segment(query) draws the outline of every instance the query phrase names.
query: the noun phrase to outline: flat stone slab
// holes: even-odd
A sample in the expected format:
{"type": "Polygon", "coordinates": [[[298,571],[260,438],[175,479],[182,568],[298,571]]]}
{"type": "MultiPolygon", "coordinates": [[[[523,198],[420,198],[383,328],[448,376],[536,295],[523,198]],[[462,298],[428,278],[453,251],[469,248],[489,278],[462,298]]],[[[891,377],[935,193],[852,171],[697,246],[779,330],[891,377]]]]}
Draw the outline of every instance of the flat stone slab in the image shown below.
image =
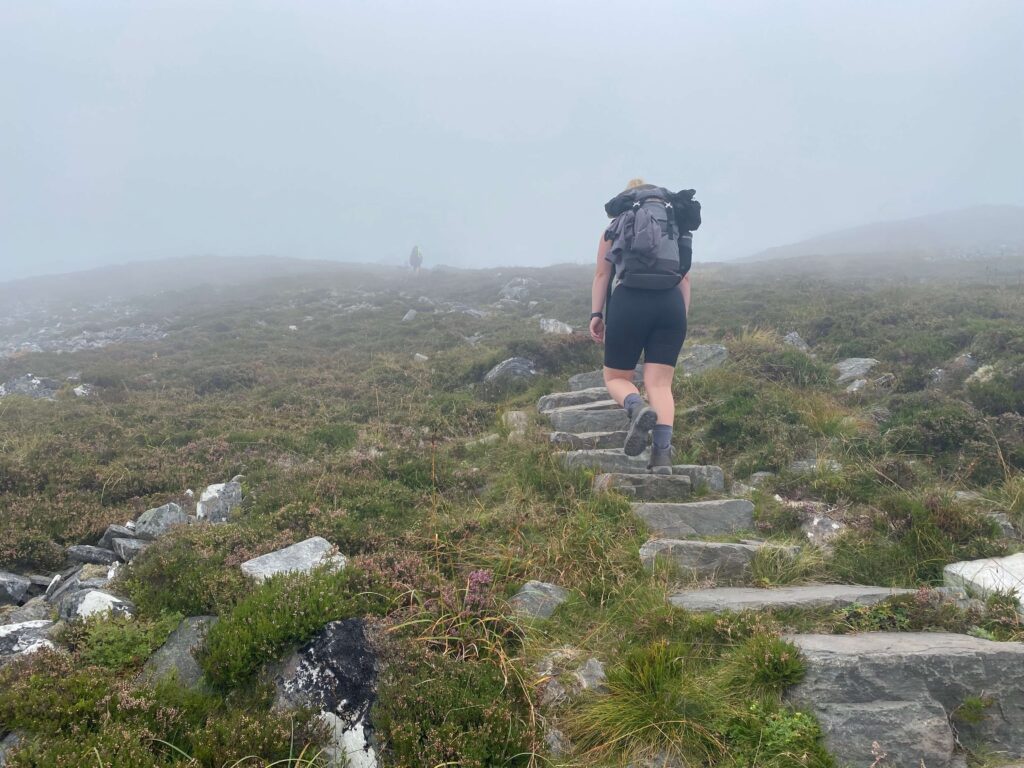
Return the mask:
{"type": "Polygon", "coordinates": [[[90,545],[74,545],[67,548],[67,555],[70,560],[85,564],[90,564],[111,565],[118,560],[117,554],[112,550],[90,545]]]}
{"type": "Polygon", "coordinates": [[[675,564],[688,575],[698,580],[733,581],[743,580],[750,575],[753,558],[762,545],[750,543],[729,543],[709,542],[663,538],[656,538],[645,543],[640,550],[640,560],[648,570],[654,567],[656,560],[664,559],[675,564]]]}
{"type": "Polygon", "coordinates": [[[963,755],[956,752],[951,715],[960,741],[1009,760],[1024,757],[1024,644],[995,642],[956,633],[864,633],[852,635],[791,635],[786,638],[800,650],[807,671],[803,681],[785,694],[789,702],[812,710],[821,725],[827,747],[842,765],[871,765],[875,759],[871,753],[873,741],[888,755],[885,765],[895,768],[919,768],[922,762],[930,768],[958,768],[963,765],[963,755]],[[967,699],[983,696],[992,702],[976,723],[955,718],[956,711],[967,699]]]}
{"type": "Polygon", "coordinates": [[[114,550],[119,558],[125,562],[130,562],[139,554],[149,546],[149,542],[142,540],[131,538],[119,538],[113,538],[113,544],[114,550]]]}
{"type": "Polygon", "coordinates": [[[878,360],[871,358],[847,358],[833,365],[837,375],[836,382],[837,385],[844,385],[867,376],[870,371],[879,364],[878,360]]]}
{"type": "Polygon", "coordinates": [[[510,605],[516,614],[523,617],[544,619],[548,618],[554,613],[555,609],[569,597],[568,591],[561,587],[554,584],[531,580],[526,583],[510,601],[510,605]]]}
{"type": "Polygon", "coordinates": [[[179,625],[168,637],[164,644],[147,661],[139,675],[137,682],[144,683],[155,683],[168,676],[173,676],[182,685],[189,688],[197,688],[202,678],[202,670],[194,655],[204,640],[206,631],[218,620],[216,616],[198,616],[183,619],[179,625]]]}
{"type": "Polygon", "coordinates": [[[113,524],[108,526],[106,530],[96,546],[106,549],[113,549],[113,538],[138,538],[135,529],[120,525],[113,524]]]}
{"type": "Polygon", "coordinates": [[[638,501],[680,501],[688,499],[692,492],[692,481],[687,475],[667,475],[607,473],[595,476],[593,486],[595,493],[614,491],[638,501]]]}
{"type": "MultiPolygon", "coordinates": [[[[564,467],[571,469],[584,468],[595,469],[602,473],[643,475],[648,474],[647,465],[649,456],[646,451],[635,457],[626,456],[620,449],[599,449],[568,451],[562,454],[560,459],[564,467]]],[[[672,466],[672,474],[689,476],[694,488],[703,487],[712,492],[721,492],[724,488],[724,474],[720,468],[712,465],[691,465],[680,464],[672,466]]]]}
{"type": "Polygon", "coordinates": [[[943,573],[945,585],[962,588],[979,596],[985,597],[996,592],[1005,592],[1016,591],[1019,604],[1024,608],[1024,552],[1009,556],[957,562],[945,566],[943,573]]]}
{"type": "Polygon", "coordinates": [[[603,448],[622,449],[624,445],[627,432],[623,431],[578,433],[560,432],[550,432],[550,440],[553,445],[568,450],[603,449],[603,448]]]}
{"type": "Polygon", "coordinates": [[[660,538],[675,539],[693,536],[712,536],[752,530],[754,526],[753,517],[754,505],[746,499],[726,499],[680,503],[645,502],[632,504],[634,512],[647,526],[654,535],[660,538]]]}
{"type": "Polygon", "coordinates": [[[553,393],[540,397],[537,403],[537,412],[544,413],[557,408],[587,404],[611,399],[609,392],[603,384],[596,387],[566,392],[553,393]]]}
{"type": "Polygon", "coordinates": [[[552,409],[545,414],[556,431],[575,433],[622,431],[628,427],[629,420],[625,410],[619,407],[613,399],[582,405],[552,409]]]}
{"type": "Polygon", "coordinates": [[[802,608],[826,608],[835,609],[856,605],[872,605],[895,595],[910,593],[914,590],[867,586],[820,584],[822,585],[790,586],[767,589],[748,587],[720,587],[702,590],[680,591],[670,596],[669,601],[673,606],[695,612],[713,612],[802,608]]]}
{"type": "Polygon", "coordinates": [[[86,589],[78,591],[66,593],[60,601],[59,608],[59,617],[65,620],[82,619],[107,613],[125,616],[132,616],[135,612],[134,605],[130,602],[104,591],[96,589],[86,589]]]}
{"type": "Polygon", "coordinates": [[[327,563],[333,563],[339,568],[344,567],[346,561],[344,556],[334,553],[334,546],[323,537],[313,537],[279,550],[253,558],[241,564],[241,571],[257,581],[261,582],[275,575],[284,573],[307,572],[327,563]]]}

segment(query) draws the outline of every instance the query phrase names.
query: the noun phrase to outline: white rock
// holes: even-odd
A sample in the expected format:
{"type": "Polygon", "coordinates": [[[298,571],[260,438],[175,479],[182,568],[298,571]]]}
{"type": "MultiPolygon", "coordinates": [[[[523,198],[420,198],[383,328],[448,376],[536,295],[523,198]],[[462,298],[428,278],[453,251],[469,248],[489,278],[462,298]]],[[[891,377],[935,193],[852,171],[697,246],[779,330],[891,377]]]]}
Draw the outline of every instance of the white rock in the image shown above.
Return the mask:
{"type": "Polygon", "coordinates": [[[413,360],[418,363],[423,363],[428,361],[429,357],[423,354],[419,353],[415,353],[413,356],[413,360]]]}
{"type": "Polygon", "coordinates": [[[322,537],[313,537],[281,549],[249,560],[241,564],[241,568],[244,573],[257,581],[263,581],[277,574],[297,572],[305,573],[327,563],[334,564],[337,569],[343,568],[346,562],[346,557],[336,553],[333,545],[322,537]]]}
{"type": "Polygon", "coordinates": [[[542,318],[540,321],[540,327],[543,332],[553,334],[569,335],[573,333],[573,328],[567,324],[556,319],[550,319],[542,318]]]}
{"type": "Polygon", "coordinates": [[[411,309],[402,317],[402,322],[409,322],[415,319],[418,313],[415,309],[411,309]]]}
{"type": "Polygon", "coordinates": [[[1004,557],[990,558],[952,563],[944,567],[944,583],[948,586],[964,588],[978,596],[984,597],[997,592],[1007,593],[1013,591],[1017,592],[1017,600],[1024,611],[1024,552],[1004,557]]]}

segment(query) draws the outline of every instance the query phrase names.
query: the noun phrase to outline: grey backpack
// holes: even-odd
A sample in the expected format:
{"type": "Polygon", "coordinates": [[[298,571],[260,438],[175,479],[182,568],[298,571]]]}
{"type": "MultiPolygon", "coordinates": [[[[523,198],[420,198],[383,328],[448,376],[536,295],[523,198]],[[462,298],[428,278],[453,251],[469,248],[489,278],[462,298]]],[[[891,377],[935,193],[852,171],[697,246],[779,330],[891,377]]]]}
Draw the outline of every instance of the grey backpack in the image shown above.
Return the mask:
{"type": "Polygon", "coordinates": [[[608,257],[615,265],[618,282],[628,287],[655,290],[674,288],[681,280],[677,228],[671,200],[671,194],[661,188],[647,185],[622,192],[606,205],[606,211],[616,214],[604,237],[612,242],[608,257]]]}

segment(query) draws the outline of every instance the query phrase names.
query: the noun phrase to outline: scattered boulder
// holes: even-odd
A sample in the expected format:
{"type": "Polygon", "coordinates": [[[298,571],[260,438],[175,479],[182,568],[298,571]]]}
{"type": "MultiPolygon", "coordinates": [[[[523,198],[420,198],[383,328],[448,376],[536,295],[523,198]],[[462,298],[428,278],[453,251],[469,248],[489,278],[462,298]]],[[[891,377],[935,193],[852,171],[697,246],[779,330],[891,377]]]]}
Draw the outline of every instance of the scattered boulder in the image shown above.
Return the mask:
{"type": "Polygon", "coordinates": [[[496,433],[492,433],[466,443],[466,448],[475,449],[493,445],[499,442],[502,437],[496,433]]]}
{"type": "Polygon", "coordinates": [[[3,571],[0,571],[0,605],[18,605],[24,598],[32,585],[31,580],[23,576],[3,571]]]}
{"type": "Polygon", "coordinates": [[[872,605],[898,594],[912,594],[913,590],[882,587],[822,584],[802,586],[787,586],[768,589],[748,587],[724,587],[678,592],[670,596],[669,601],[673,606],[695,612],[732,612],[789,609],[837,609],[854,605],[872,605]]]}
{"type": "Polygon", "coordinates": [[[872,369],[879,364],[878,360],[871,358],[847,358],[833,365],[837,373],[836,384],[840,385],[844,385],[859,379],[865,379],[872,369]]]}
{"type": "Polygon", "coordinates": [[[499,292],[499,296],[503,299],[521,301],[529,299],[530,289],[538,285],[537,281],[531,278],[521,277],[517,277],[506,283],[499,292]]]}
{"type": "Polygon", "coordinates": [[[803,475],[827,471],[834,472],[838,472],[842,470],[842,466],[838,461],[830,459],[807,459],[794,461],[788,466],[788,471],[794,474],[803,475]]]}
{"type": "Polygon", "coordinates": [[[944,585],[966,589],[970,593],[983,597],[999,592],[1006,593],[1015,592],[1019,603],[1024,611],[1024,552],[1008,556],[957,562],[945,566],[943,573],[944,585]]]}
{"type": "Polygon", "coordinates": [[[886,755],[885,765],[895,768],[957,768],[965,763],[958,744],[976,744],[986,752],[1018,759],[1024,755],[1024,644],[986,640],[952,633],[883,632],[848,635],[792,635],[787,637],[801,652],[807,669],[803,681],[785,694],[790,703],[812,710],[821,725],[827,747],[841,765],[878,765],[871,744],[886,755]],[[992,704],[980,717],[958,718],[957,713],[968,700],[980,698],[992,704]]]}
{"type": "Polygon", "coordinates": [[[416,318],[418,314],[417,310],[413,309],[409,309],[402,318],[402,323],[410,322],[416,318]]]}
{"type": "Polygon", "coordinates": [[[484,377],[484,384],[492,391],[499,394],[515,392],[525,388],[538,374],[535,364],[531,361],[522,357],[514,357],[505,360],[492,368],[484,377]]]}
{"type": "Polygon", "coordinates": [[[173,676],[182,685],[189,688],[195,688],[200,685],[203,673],[194,655],[202,643],[209,628],[218,621],[217,616],[200,616],[184,618],[179,625],[168,637],[164,644],[147,661],[137,679],[138,683],[153,684],[166,677],[173,676]]]}
{"type": "Polygon", "coordinates": [[[413,361],[419,363],[424,363],[429,361],[429,356],[416,352],[413,356],[413,361]]]}
{"type": "Polygon", "coordinates": [[[0,625],[0,667],[13,656],[32,652],[45,648],[52,648],[53,645],[48,638],[47,632],[53,626],[54,622],[46,619],[40,619],[0,625]]]}
{"type": "Polygon", "coordinates": [[[209,485],[202,493],[196,508],[196,515],[198,519],[205,520],[215,523],[227,521],[234,509],[242,504],[242,488],[239,476],[227,482],[209,485]]]}
{"type": "Polygon", "coordinates": [[[329,623],[309,641],[289,657],[274,671],[273,680],[277,693],[274,707],[281,709],[307,708],[320,712],[331,733],[330,744],[323,754],[333,768],[375,768],[377,762],[372,740],[371,709],[375,699],[379,663],[367,637],[364,622],[360,619],[348,619],[329,623]]]}
{"type": "Polygon", "coordinates": [[[539,677],[538,686],[541,704],[545,706],[557,706],[573,701],[586,691],[601,693],[608,692],[607,679],[603,663],[595,657],[587,657],[582,651],[569,647],[558,649],[547,654],[537,663],[535,670],[539,677]]]}
{"type": "Polygon", "coordinates": [[[136,538],[136,533],[135,529],[120,525],[113,524],[108,526],[106,530],[96,546],[105,549],[113,549],[113,538],[136,538]]]}
{"type": "Polygon", "coordinates": [[[13,609],[4,617],[4,621],[8,623],[17,623],[30,621],[45,620],[51,619],[53,611],[43,595],[39,595],[27,601],[21,607],[13,609]]]}
{"type": "Polygon", "coordinates": [[[130,562],[139,554],[149,546],[149,542],[132,538],[119,538],[113,540],[114,551],[121,560],[125,562],[130,562]]]}
{"type": "Polygon", "coordinates": [[[977,368],[965,381],[966,384],[982,384],[987,383],[995,377],[998,371],[995,365],[987,365],[977,368]]]}
{"type": "Polygon", "coordinates": [[[51,378],[39,377],[29,373],[22,376],[14,378],[0,385],[0,398],[9,395],[22,395],[33,399],[50,400],[55,400],[61,386],[60,382],[51,378]]]}
{"type": "Polygon", "coordinates": [[[708,344],[706,345],[693,345],[684,349],[677,363],[677,369],[682,370],[685,375],[697,375],[722,366],[728,359],[728,351],[725,346],[718,344],[708,344]]]}
{"type": "Polygon", "coordinates": [[[564,335],[569,335],[573,333],[573,328],[564,322],[554,319],[548,319],[542,318],[540,321],[540,328],[544,333],[564,335]]]}
{"type": "Polygon", "coordinates": [[[65,594],[60,601],[59,608],[59,615],[61,619],[68,621],[75,619],[82,619],[97,615],[101,615],[108,612],[124,616],[132,616],[136,612],[133,604],[108,592],[96,589],[84,589],[65,594]]]}
{"type": "Polygon", "coordinates": [[[113,551],[96,546],[86,545],[74,545],[67,548],[67,555],[70,561],[88,564],[112,565],[117,559],[117,554],[113,551]]]}
{"type": "Polygon", "coordinates": [[[853,380],[845,389],[846,394],[853,394],[858,393],[866,389],[868,383],[866,379],[860,379],[853,380]]]}
{"type": "Polygon", "coordinates": [[[678,539],[686,537],[711,536],[730,534],[754,529],[753,517],[754,505],[747,499],[726,499],[681,503],[633,503],[634,513],[645,523],[653,535],[661,539],[678,539]]]}
{"type": "Polygon", "coordinates": [[[799,333],[794,330],[783,337],[783,343],[806,353],[810,351],[810,348],[806,341],[802,339],[799,333]]]}
{"type": "Polygon", "coordinates": [[[21,736],[16,732],[12,732],[2,739],[0,739],[0,768],[4,768],[7,763],[7,758],[11,753],[21,742],[21,736]]]}
{"type": "Polygon", "coordinates": [[[322,565],[329,564],[338,569],[345,567],[346,557],[336,553],[334,545],[321,537],[312,537],[305,540],[273,552],[253,558],[242,563],[240,567],[244,574],[260,582],[280,573],[307,573],[322,565]]]}
{"type": "Polygon", "coordinates": [[[751,474],[747,480],[748,484],[755,488],[759,488],[766,482],[776,477],[775,473],[767,471],[759,471],[751,474]]]}
{"type": "Polygon", "coordinates": [[[188,523],[188,517],[177,503],[172,502],[162,506],[148,510],[141,515],[136,522],[135,530],[137,537],[145,539],[155,539],[167,532],[172,526],[188,523]]]}
{"type": "Polygon", "coordinates": [[[526,583],[510,601],[510,605],[516,614],[525,618],[540,619],[547,619],[553,614],[556,608],[568,598],[569,594],[567,590],[554,584],[531,580],[526,583]]]}

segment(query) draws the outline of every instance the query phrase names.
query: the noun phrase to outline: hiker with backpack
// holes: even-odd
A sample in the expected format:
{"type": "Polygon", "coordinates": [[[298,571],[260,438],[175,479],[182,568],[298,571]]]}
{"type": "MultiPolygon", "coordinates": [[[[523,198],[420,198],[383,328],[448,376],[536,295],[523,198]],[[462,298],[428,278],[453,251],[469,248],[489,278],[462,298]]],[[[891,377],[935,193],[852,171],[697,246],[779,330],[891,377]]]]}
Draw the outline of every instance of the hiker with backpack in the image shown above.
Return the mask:
{"type": "Polygon", "coordinates": [[[409,263],[414,273],[418,274],[422,265],[423,257],[418,245],[414,245],[409,257],[409,263]]]}
{"type": "Polygon", "coordinates": [[[604,345],[604,379],[610,395],[626,410],[630,420],[623,452],[632,457],[641,454],[652,436],[648,470],[659,475],[672,473],[671,443],[675,409],[671,386],[678,357],[686,335],[690,293],[689,271],[692,259],[692,233],[700,224],[700,206],[689,189],[676,194],[634,178],[625,190],[607,203],[605,209],[612,222],[603,233],[598,250],[596,271],[592,288],[591,337],[604,345]],[[644,357],[643,382],[649,404],[645,404],[634,381],[635,369],[642,353],[644,357]]]}

